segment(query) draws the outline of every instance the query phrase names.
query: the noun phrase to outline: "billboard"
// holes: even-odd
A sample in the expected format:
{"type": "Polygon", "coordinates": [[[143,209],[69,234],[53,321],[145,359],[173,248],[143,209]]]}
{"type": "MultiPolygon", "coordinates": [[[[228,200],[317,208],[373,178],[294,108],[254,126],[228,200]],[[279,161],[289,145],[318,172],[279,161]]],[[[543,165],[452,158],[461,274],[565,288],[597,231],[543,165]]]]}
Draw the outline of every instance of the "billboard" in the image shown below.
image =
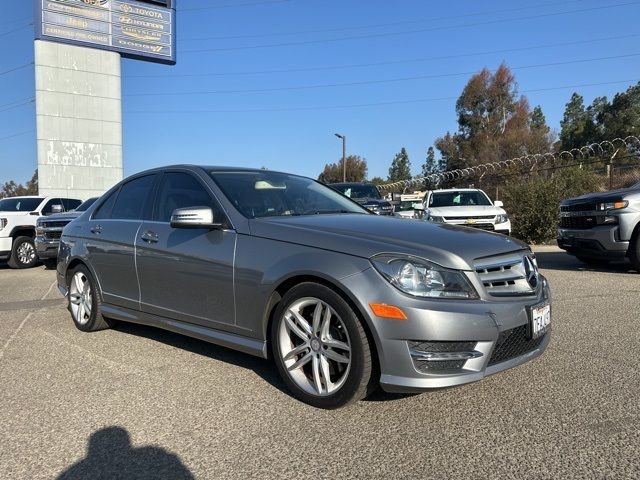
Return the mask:
{"type": "Polygon", "coordinates": [[[35,0],[36,15],[34,23],[37,39],[60,42],[118,52],[124,57],[174,65],[176,61],[175,30],[175,0],[154,1],[124,0],[35,0]]]}

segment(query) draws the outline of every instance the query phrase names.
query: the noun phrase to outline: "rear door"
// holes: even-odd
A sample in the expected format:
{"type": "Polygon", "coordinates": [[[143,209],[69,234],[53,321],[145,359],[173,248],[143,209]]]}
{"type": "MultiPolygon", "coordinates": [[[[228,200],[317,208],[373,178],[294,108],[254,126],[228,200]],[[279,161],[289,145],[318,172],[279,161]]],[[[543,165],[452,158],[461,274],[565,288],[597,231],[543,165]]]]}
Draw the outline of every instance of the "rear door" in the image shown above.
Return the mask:
{"type": "Polygon", "coordinates": [[[230,225],[221,208],[209,189],[195,173],[188,171],[168,171],[163,174],[157,191],[152,220],[143,222],[136,239],[138,276],[140,283],[141,307],[145,312],[207,327],[224,329],[235,324],[234,277],[234,259],[236,239],[236,231],[229,229],[175,229],[170,226],[170,218],[173,211],[178,208],[205,206],[213,208],[215,220],[230,225]]]}
{"type": "Polygon", "coordinates": [[[139,290],[135,264],[135,238],[141,226],[143,216],[149,215],[154,185],[158,174],[150,174],[132,179],[108,196],[96,210],[87,226],[87,246],[89,261],[95,272],[106,303],[139,310],[139,290]]]}

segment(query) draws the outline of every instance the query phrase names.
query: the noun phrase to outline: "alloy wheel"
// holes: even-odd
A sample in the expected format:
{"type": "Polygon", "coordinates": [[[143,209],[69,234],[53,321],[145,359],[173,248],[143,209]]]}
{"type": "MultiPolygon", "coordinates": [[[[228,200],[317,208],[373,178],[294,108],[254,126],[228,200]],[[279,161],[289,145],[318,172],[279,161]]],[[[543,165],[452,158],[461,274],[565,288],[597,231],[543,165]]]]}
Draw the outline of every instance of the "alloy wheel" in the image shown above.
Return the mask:
{"type": "Polygon", "coordinates": [[[36,257],[36,251],[33,245],[29,242],[26,241],[20,244],[16,252],[19,262],[24,265],[28,265],[35,261],[36,257]]]}
{"type": "Polygon", "coordinates": [[[284,313],[279,326],[278,336],[279,348],[287,373],[297,386],[309,394],[317,396],[327,396],[337,391],[344,385],[351,367],[351,344],[346,327],[339,315],[326,303],[317,298],[307,297],[294,301],[284,313]]]}
{"type": "Polygon", "coordinates": [[[82,272],[76,272],[72,277],[69,288],[69,295],[72,314],[75,321],[81,325],[85,325],[90,320],[92,311],[92,295],[90,282],[86,275],[82,272]]]}

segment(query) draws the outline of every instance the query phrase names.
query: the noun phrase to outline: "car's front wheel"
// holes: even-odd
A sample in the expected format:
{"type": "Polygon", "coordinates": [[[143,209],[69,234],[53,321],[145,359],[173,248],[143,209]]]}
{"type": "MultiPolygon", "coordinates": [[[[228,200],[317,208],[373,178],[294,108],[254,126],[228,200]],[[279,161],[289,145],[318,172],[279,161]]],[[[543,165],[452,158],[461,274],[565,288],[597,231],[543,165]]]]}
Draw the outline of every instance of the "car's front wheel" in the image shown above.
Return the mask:
{"type": "Polygon", "coordinates": [[[8,265],[12,268],[19,269],[30,268],[36,265],[38,261],[37,252],[32,238],[24,236],[15,239],[14,241],[10,259],[8,261],[8,265]]]}
{"type": "Polygon", "coordinates": [[[275,360],[281,376],[296,398],[316,407],[328,409],[338,408],[361,399],[366,395],[372,376],[372,352],[366,333],[356,313],[342,297],[326,286],[314,283],[303,283],[287,292],[277,308],[271,338],[275,360]]]}
{"type": "Polygon", "coordinates": [[[80,330],[86,332],[91,332],[106,329],[112,327],[112,322],[103,317],[101,311],[101,302],[99,294],[96,287],[96,282],[88,269],[83,265],[79,265],[67,275],[68,290],[68,307],[75,325],[80,330]]]}

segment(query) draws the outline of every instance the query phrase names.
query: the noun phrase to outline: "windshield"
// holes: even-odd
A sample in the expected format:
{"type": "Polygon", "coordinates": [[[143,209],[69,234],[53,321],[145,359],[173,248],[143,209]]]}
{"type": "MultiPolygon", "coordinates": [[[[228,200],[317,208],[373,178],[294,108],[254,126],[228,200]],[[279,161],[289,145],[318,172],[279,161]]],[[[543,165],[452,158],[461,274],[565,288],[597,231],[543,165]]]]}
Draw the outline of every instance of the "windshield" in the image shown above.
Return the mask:
{"type": "Polygon", "coordinates": [[[13,211],[18,212],[28,212],[35,211],[42,201],[42,198],[8,198],[6,199],[0,200],[0,211],[4,211],[9,212],[13,211]]]}
{"type": "Polygon", "coordinates": [[[95,197],[87,200],[77,207],[77,208],[73,210],[71,211],[79,212],[83,212],[87,210],[94,204],[99,197],[95,197]]]}
{"type": "Polygon", "coordinates": [[[334,185],[331,185],[331,187],[346,196],[353,199],[367,199],[365,198],[379,199],[381,198],[380,194],[378,190],[374,185],[370,184],[352,184],[348,185],[342,184],[338,184],[334,185]]]}
{"type": "Polygon", "coordinates": [[[410,201],[401,201],[397,207],[396,206],[396,211],[401,211],[414,210],[414,204],[418,203],[422,203],[421,202],[420,200],[414,200],[410,201]]]}
{"type": "Polygon", "coordinates": [[[331,189],[317,182],[307,178],[286,174],[266,171],[254,172],[231,172],[210,172],[211,176],[232,204],[247,218],[260,218],[264,217],[342,213],[368,214],[368,211],[331,189]]]}
{"type": "Polygon", "coordinates": [[[429,207],[471,206],[491,206],[492,204],[484,192],[478,191],[449,191],[445,192],[433,193],[429,201],[429,207]]]}

